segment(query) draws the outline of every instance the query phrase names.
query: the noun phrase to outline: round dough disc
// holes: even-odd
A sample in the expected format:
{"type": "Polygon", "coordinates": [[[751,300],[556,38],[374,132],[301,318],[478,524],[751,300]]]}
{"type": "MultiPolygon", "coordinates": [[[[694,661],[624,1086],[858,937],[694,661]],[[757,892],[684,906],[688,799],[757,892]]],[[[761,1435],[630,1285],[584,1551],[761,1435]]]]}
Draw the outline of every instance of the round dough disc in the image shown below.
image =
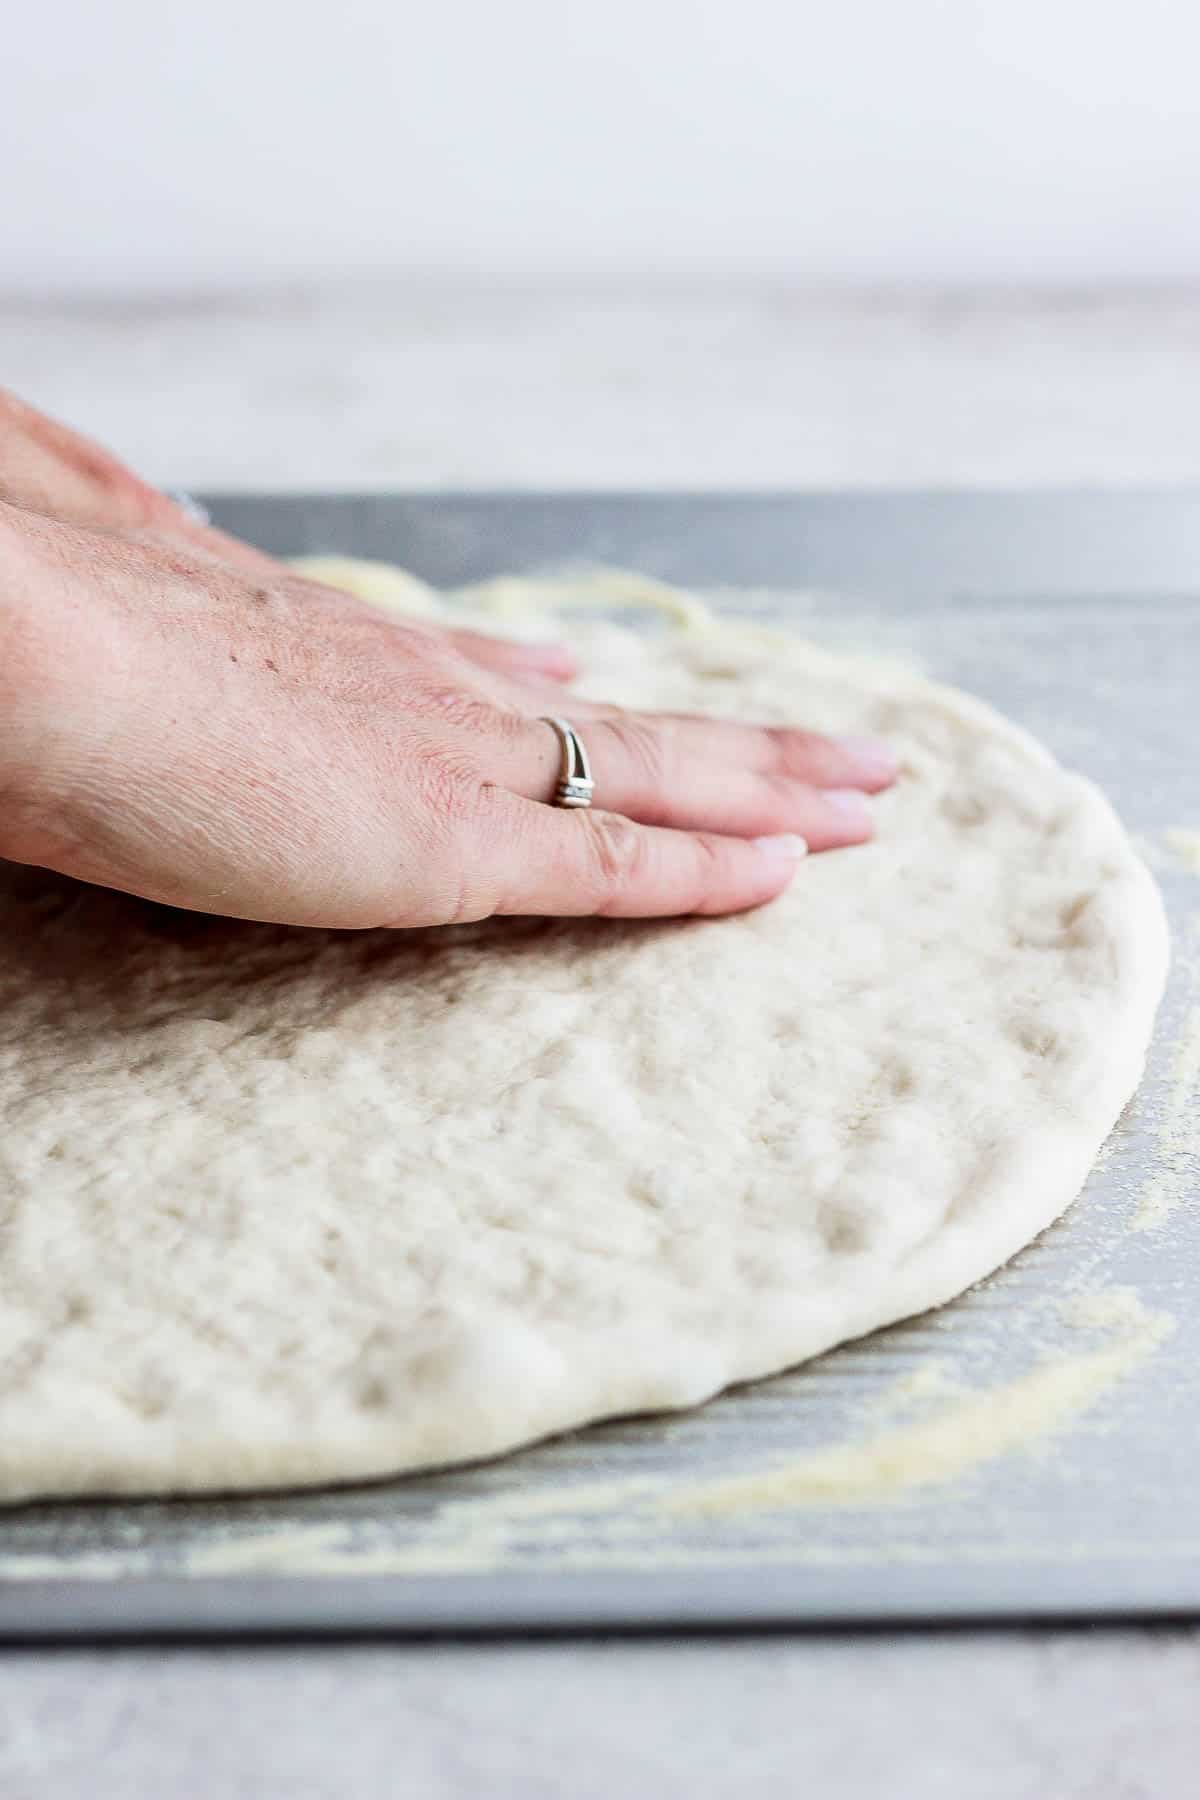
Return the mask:
{"type": "MultiPolygon", "coordinates": [[[[870,846],[809,858],[784,899],[746,917],[646,924],[526,920],[422,934],[294,931],[187,915],[36,875],[12,881],[0,908],[0,1493],[5,1497],[258,1488],[364,1478],[480,1457],[604,1416],[685,1407],[956,1295],[1022,1246],[1069,1204],[1138,1078],[1164,976],[1167,934],[1157,892],[1104,798],[1012,725],[964,695],[755,626],[710,622],[690,605],[657,637],[573,620],[591,691],[620,701],[887,736],[903,756],[900,783],[877,802],[878,837],[870,846]]],[[[483,598],[511,614],[515,591],[503,585],[483,598]]]]}

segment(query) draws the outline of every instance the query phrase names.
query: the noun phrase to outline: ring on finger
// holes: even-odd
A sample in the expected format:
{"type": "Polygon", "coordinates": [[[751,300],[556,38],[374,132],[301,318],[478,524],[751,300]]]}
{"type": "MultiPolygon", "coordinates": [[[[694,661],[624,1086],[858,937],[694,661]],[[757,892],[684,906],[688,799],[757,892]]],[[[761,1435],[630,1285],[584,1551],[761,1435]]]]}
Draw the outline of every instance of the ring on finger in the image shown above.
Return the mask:
{"type": "Polygon", "coordinates": [[[581,809],[591,807],[594,785],[589,759],[581,738],[567,720],[555,716],[543,716],[541,721],[551,726],[560,742],[561,756],[559,777],[551,804],[564,808],[581,809]]]}

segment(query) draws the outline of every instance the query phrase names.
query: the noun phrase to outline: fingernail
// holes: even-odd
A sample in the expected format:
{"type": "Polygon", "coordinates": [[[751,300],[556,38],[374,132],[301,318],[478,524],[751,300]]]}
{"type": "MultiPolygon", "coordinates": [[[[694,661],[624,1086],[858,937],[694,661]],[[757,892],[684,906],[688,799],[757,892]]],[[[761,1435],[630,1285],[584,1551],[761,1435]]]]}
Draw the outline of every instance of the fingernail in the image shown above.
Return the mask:
{"type": "Polygon", "coordinates": [[[871,824],[871,813],[863,793],[856,789],[833,789],[823,791],[823,798],[836,813],[849,824],[857,828],[865,828],[871,824]]]}
{"type": "Polygon", "coordinates": [[[886,780],[894,778],[898,771],[898,759],[891,747],[882,740],[865,736],[849,736],[837,737],[834,741],[838,747],[857,764],[866,778],[886,780]]]}
{"type": "Polygon", "coordinates": [[[774,859],[785,862],[796,863],[808,854],[808,843],[803,837],[792,834],[758,837],[754,841],[759,849],[774,859]]]}

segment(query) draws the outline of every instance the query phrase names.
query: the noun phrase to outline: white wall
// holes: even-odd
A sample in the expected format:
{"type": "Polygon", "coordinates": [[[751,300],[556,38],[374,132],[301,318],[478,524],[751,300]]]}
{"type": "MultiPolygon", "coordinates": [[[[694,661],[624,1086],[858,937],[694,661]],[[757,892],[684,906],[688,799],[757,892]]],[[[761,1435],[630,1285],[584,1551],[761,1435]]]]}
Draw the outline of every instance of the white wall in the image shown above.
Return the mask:
{"type": "Polygon", "coordinates": [[[1194,0],[604,0],[196,0],[80,0],[63,7],[15,6],[0,39],[0,289],[182,289],[266,279],[416,270],[780,273],[812,278],[1057,280],[1200,277],[1200,9],[1194,0]]]}

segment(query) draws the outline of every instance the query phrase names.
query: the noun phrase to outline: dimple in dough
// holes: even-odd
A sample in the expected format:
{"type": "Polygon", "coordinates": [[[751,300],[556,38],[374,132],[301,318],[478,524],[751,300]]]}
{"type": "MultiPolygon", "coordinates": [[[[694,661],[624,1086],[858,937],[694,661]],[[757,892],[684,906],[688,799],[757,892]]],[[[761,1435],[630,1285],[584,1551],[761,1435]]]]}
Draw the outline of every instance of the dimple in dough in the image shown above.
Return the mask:
{"type": "MultiPolygon", "coordinates": [[[[1015,1252],[1067,1206],[1138,1079],[1166,969],[1166,929],[1157,890],[1101,793],[984,705],[913,674],[827,653],[785,632],[708,619],[690,602],[658,638],[573,619],[589,692],[640,707],[698,710],[888,737],[902,756],[901,781],[879,801],[872,845],[808,859],[785,898],[741,918],[644,924],[523,920],[438,932],[303,932],[199,918],[29,875],[8,882],[0,909],[0,1497],[195,1491],[319,1484],[478,1458],[602,1416],[687,1406],[953,1296],[1015,1252]]],[[[503,584],[476,597],[498,617],[537,607],[537,590],[503,584]]],[[[335,578],[371,595],[378,577],[341,566],[335,578]]]]}

